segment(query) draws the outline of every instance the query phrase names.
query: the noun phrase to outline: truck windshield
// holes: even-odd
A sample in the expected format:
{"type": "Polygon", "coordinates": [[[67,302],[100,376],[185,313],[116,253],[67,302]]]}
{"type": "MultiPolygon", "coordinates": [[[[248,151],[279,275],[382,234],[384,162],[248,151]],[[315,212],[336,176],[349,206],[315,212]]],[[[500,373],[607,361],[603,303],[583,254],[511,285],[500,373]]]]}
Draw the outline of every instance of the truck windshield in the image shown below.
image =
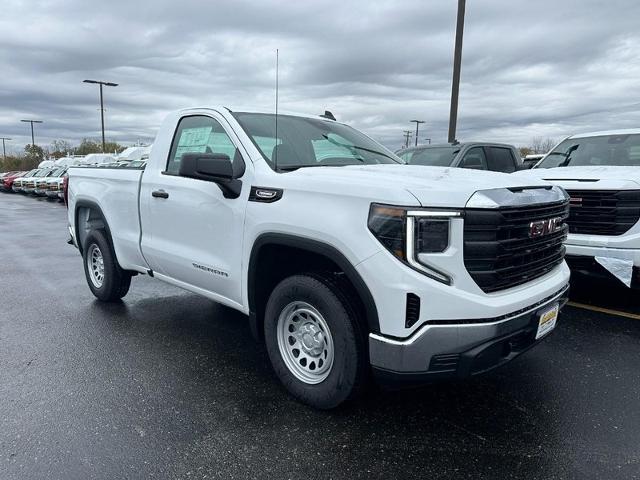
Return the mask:
{"type": "Polygon", "coordinates": [[[287,115],[277,115],[277,138],[276,134],[276,115],[270,114],[235,112],[233,115],[258,149],[271,168],[278,171],[288,171],[306,167],[387,164],[404,163],[401,159],[381,145],[349,126],[330,120],[317,119],[287,115]]]}
{"type": "Polygon", "coordinates": [[[453,147],[437,147],[420,149],[412,151],[410,155],[407,159],[407,163],[413,165],[439,166],[444,167],[450,166],[457,153],[459,152],[460,148],[451,146],[453,147]]]}
{"type": "Polygon", "coordinates": [[[640,166],[640,134],[627,134],[623,135],[608,135],[569,139],[565,140],[544,158],[535,168],[546,168],[580,166],[640,166]]]}

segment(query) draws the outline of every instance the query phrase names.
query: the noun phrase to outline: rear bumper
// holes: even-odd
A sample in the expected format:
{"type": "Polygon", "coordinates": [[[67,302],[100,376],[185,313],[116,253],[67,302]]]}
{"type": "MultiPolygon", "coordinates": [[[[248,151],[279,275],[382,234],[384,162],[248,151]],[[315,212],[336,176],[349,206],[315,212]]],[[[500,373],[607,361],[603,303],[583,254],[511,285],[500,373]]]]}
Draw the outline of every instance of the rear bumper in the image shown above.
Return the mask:
{"type": "Polygon", "coordinates": [[[535,337],[540,313],[556,304],[563,308],[568,298],[568,284],[558,292],[522,312],[516,312],[504,318],[451,322],[446,324],[426,325],[406,339],[395,339],[376,334],[370,334],[369,339],[370,361],[375,375],[379,382],[394,385],[417,384],[449,378],[463,378],[487,372],[510,361],[544,339],[546,335],[536,341],[535,337]]]}

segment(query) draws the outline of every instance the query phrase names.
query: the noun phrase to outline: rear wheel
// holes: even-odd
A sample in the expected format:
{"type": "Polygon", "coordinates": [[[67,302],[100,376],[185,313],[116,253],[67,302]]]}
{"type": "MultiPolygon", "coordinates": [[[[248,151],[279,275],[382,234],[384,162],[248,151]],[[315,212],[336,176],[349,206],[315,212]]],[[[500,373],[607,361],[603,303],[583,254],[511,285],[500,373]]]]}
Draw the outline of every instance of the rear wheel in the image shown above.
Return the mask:
{"type": "Polygon", "coordinates": [[[118,300],[125,296],[129,290],[131,279],[131,273],[124,270],[117,263],[112,247],[106,236],[102,230],[94,230],[88,234],[83,250],[84,267],[88,285],[94,295],[101,301],[110,302],[118,300]]]}
{"type": "Polygon", "coordinates": [[[265,314],[265,340],[269,356],[275,372],[289,392],[302,401],[317,408],[329,409],[357,396],[364,388],[367,374],[366,353],[362,334],[358,326],[358,319],[350,299],[344,295],[330,277],[312,274],[291,276],[276,285],[268,301],[265,314]]]}

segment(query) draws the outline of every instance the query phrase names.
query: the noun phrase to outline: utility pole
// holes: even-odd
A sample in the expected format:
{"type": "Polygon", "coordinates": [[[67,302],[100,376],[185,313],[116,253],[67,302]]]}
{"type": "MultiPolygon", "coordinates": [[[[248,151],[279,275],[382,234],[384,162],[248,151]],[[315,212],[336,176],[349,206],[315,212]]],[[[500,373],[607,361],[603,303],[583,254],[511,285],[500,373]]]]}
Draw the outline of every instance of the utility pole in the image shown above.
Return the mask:
{"type": "Polygon", "coordinates": [[[449,125],[448,138],[448,143],[454,143],[456,140],[457,114],[458,110],[458,102],[461,64],[462,48],[464,23],[465,7],[466,0],[458,0],[458,6],[456,30],[455,40],[453,74],[451,100],[449,125]]]}
{"type": "Polygon", "coordinates": [[[106,148],[105,143],[104,115],[103,96],[103,86],[110,86],[115,87],[119,85],[116,83],[108,82],[93,80],[83,80],[83,83],[97,84],[99,85],[100,99],[101,122],[102,142],[102,153],[105,153],[106,148]]]}
{"type": "Polygon", "coordinates": [[[405,144],[404,148],[408,148],[409,144],[409,140],[412,134],[413,133],[409,130],[404,130],[405,144]]]}
{"type": "Polygon", "coordinates": [[[43,121],[37,120],[21,120],[21,122],[23,122],[30,123],[31,127],[32,146],[35,146],[34,133],[34,129],[33,124],[36,123],[43,123],[43,121]]]}
{"type": "Polygon", "coordinates": [[[6,160],[6,154],[5,141],[9,141],[12,139],[8,137],[0,137],[1,140],[2,138],[3,154],[3,159],[6,160]]]}
{"type": "Polygon", "coordinates": [[[425,121],[419,120],[412,120],[409,122],[414,122],[416,123],[415,140],[415,146],[419,145],[418,144],[419,123],[420,124],[425,123],[425,121]]]}

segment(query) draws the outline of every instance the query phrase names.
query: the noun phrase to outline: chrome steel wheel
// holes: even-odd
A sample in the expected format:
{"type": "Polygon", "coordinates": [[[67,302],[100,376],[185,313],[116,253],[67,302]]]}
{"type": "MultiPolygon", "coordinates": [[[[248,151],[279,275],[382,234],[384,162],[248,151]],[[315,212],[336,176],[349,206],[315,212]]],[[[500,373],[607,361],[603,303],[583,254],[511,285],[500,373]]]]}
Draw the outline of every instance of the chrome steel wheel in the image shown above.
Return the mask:
{"type": "Polygon", "coordinates": [[[87,257],[87,265],[90,279],[93,285],[97,288],[101,288],[104,281],[104,261],[102,253],[98,245],[93,244],[89,247],[89,251],[87,257]]]}
{"type": "Polygon", "coordinates": [[[277,340],[280,354],[289,371],[299,380],[308,384],[318,384],[327,378],[333,365],[334,357],[334,345],[328,325],[320,312],[308,303],[299,301],[288,304],[279,315],[277,325],[277,340]]]}

